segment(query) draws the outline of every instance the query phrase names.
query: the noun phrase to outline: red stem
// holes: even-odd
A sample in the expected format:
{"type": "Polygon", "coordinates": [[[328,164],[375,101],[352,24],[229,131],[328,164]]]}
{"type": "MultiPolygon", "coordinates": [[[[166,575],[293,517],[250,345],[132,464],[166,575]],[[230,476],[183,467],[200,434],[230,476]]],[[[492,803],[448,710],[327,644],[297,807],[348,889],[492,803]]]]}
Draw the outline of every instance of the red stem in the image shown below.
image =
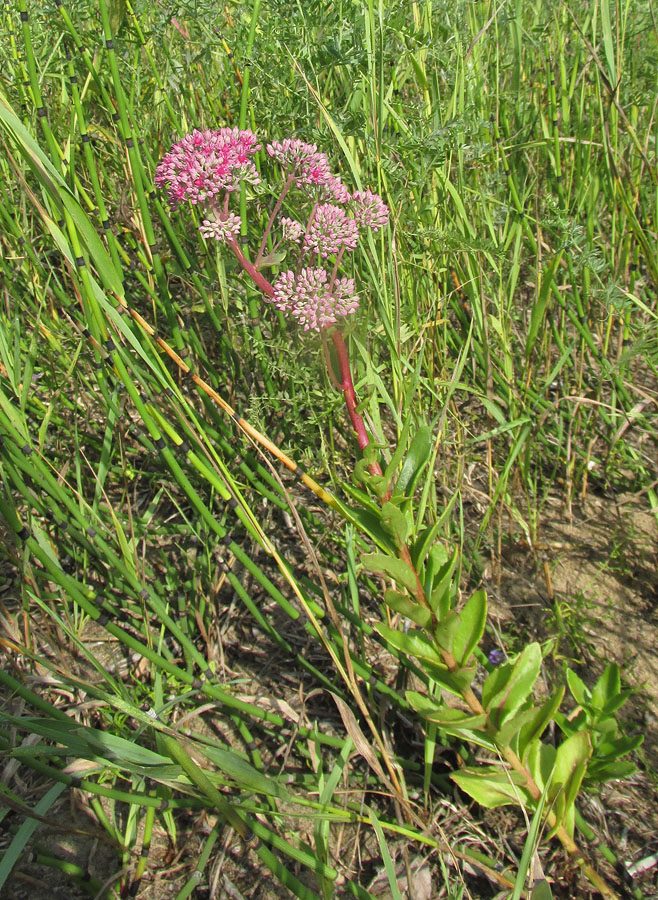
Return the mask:
{"type": "MultiPolygon", "coordinates": [[[[344,340],[340,332],[334,328],[331,333],[340,368],[340,388],[343,392],[347,409],[359,446],[362,451],[371,443],[367,432],[363,418],[357,410],[357,401],[352,378],[347,348],[344,340]]],[[[228,240],[228,245],[242,267],[260,289],[271,298],[274,294],[274,288],[247,258],[241,250],[235,238],[228,240]]],[[[379,463],[375,461],[368,466],[371,473],[382,477],[383,473],[379,463]]],[[[329,366],[331,361],[327,360],[329,366]]]]}
{"type": "Polygon", "coordinates": [[[262,291],[270,297],[274,296],[274,288],[245,256],[238,245],[235,239],[228,240],[228,245],[242,267],[262,291]]]}
{"type": "MultiPolygon", "coordinates": [[[[370,439],[367,433],[364,421],[357,409],[357,402],[351,372],[348,353],[344,339],[338,330],[334,329],[331,334],[340,367],[341,385],[347,409],[359,446],[362,451],[370,444],[370,439]]],[[[380,465],[375,461],[369,465],[370,472],[375,475],[383,475],[380,465]]]]}

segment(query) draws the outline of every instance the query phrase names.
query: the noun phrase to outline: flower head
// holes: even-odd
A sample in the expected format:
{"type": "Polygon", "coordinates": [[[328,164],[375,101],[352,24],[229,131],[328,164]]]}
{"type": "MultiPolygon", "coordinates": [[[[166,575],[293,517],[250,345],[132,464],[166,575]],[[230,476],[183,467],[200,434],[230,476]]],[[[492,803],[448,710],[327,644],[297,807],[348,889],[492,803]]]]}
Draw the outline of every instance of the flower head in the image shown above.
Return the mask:
{"type": "Polygon", "coordinates": [[[345,205],[350,201],[350,194],[348,189],[342,182],[339,176],[331,176],[324,186],[325,191],[329,198],[334,200],[334,202],[345,205]]]}
{"type": "Polygon", "coordinates": [[[327,155],[318,151],[316,145],[308,144],[298,139],[286,139],[282,142],[273,142],[267,145],[267,151],[270,156],[280,163],[285,170],[296,175],[298,182],[313,186],[322,186],[327,184],[335,177],[331,175],[327,155]]]}
{"type": "Polygon", "coordinates": [[[368,190],[364,191],[356,191],[351,195],[354,217],[360,226],[365,227],[369,227],[375,231],[387,224],[389,219],[389,212],[387,207],[380,196],[368,190]]]}
{"type": "Polygon", "coordinates": [[[304,227],[297,221],[287,217],[285,217],[280,220],[280,224],[282,229],[282,235],[284,240],[295,243],[299,242],[304,232],[304,227]]]}
{"type": "Polygon", "coordinates": [[[314,330],[319,331],[336,323],[338,319],[354,313],[358,307],[358,296],[355,291],[353,278],[341,278],[334,281],[333,286],[328,284],[328,273],[324,268],[316,267],[303,268],[297,275],[294,271],[286,271],[280,275],[274,285],[274,296],[267,302],[272,302],[281,311],[289,313],[296,318],[305,330],[314,330]]]}
{"type": "Polygon", "coordinates": [[[342,247],[349,251],[355,250],[358,240],[358,225],[354,219],[348,217],[343,208],[327,203],[319,205],[316,209],[313,220],[304,240],[304,248],[316,252],[323,258],[338,253],[342,247]]]}
{"type": "Polygon", "coordinates": [[[213,239],[225,243],[239,234],[241,226],[241,221],[240,217],[233,213],[228,213],[227,218],[204,219],[202,224],[199,229],[203,236],[208,239],[213,239]]]}
{"type": "Polygon", "coordinates": [[[157,186],[166,188],[173,207],[186,200],[194,204],[214,204],[216,196],[223,192],[236,190],[242,180],[254,184],[259,183],[260,177],[251,158],[260,147],[252,131],[227,128],[217,130],[194,131],[173,145],[157,167],[155,181],[157,186]]]}

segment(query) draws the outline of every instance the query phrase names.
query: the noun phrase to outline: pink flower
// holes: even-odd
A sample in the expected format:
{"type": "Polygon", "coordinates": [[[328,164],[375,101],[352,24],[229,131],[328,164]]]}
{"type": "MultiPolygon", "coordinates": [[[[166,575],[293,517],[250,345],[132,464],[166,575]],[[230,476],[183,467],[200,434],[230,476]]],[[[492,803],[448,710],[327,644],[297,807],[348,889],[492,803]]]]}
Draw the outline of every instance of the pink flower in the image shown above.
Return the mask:
{"type": "Polygon", "coordinates": [[[236,190],[242,180],[254,184],[259,183],[260,177],[251,158],[260,148],[256,137],[251,131],[226,128],[216,130],[194,131],[175,143],[156,168],[155,184],[166,189],[173,207],[186,200],[194,204],[215,205],[217,196],[223,192],[236,190]]]}
{"type": "Polygon", "coordinates": [[[214,219],[204,219],[202,224],[199,229],[203,236],[208,239],[212,239],[225,243],[232,238],[236,237],[240,233],[241,223],[240,217],[233,213],[229,213],[225,219],[216,218],[214,219]]]}
{"type": "Polygon", "coordinates": [[[283,239],[287,241],[296,243],[299,242],[304,232],[304,227],[298,222],[288,217],[284,217],[280,221],[283,239]]]}
{"type": "Polygon", "coordinates": [[[289,313],[298,320],[305,330],[319,331],[336,323],[339,317],[345,317],[355,312],[358,307],[359,298],[355,293],[354,280],[349,278],[336,279],[331,287],[327,284],[329,275],[324,268],[303,268],[297,275],[294,271],[286,271],[280,275],[274,285],[274,295],[271,299],[265,298],[283,312],[289,313]]]}
{"type": "Polygon", "coordinates": [[[312,223],[304,240],[304,248],[316,252],[324,258],[337,253],[343,247],[349,251],[355,250],[358,240],[358,225],[354,219],[347,216],[344,210],[337,206],[328,203],[319,205],[316,210],[312,223]]]}
{"type": "Polygon", "coordinates": [[[389,212],[387,207],[379,195],[368,190],[364,191],[356,191],[351,196],[355,220],[361,227],[370,227],[375,231],[387,224],[389,219],[389,212]]]}
{"type": "Polygon", "coordinates": [[[333,199],[337,203],[345,205],[350,201],[350,194],[347,188],[338,176],[332,176],[325,185],[325,190],[329,197],[333,199]]]}
{"type": "Polygon", "coordinates": [[[298,181],[304,184],[315,186],[322,186],[330,182],[333,178],[329,169],[329,162],[326,154],[318,151],[316,145],[309,144],[297,139],[286,139],[282,142],[273,142],[267,145],[267,151],[269,155],[281,164],[286,171],[296,174],[298,181]]]}

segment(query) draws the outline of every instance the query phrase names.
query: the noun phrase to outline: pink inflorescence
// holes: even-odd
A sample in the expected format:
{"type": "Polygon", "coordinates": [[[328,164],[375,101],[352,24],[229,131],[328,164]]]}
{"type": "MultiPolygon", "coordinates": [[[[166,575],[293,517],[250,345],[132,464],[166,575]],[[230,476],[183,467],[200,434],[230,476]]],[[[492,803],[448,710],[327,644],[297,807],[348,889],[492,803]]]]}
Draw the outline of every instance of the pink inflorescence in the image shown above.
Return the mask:
{"type": "Polygon", "coordinates": [[[290,242],[298,243],[303,235],[304,233],[304,228],[299,222],[288,217],[284,217],[280,221],[283,239],[290,242]]]}
{"type": "Polygon", "coordinates": [[[224,217],[219,217],[212,219],[204,219],[202,224],[199,229],[203,236],[208,239],[213,239],[217,241],[225,243],[234,238],[240,233],[241,223],[240,217],[233,213],[229,213],[224,217]]]}
{"type": "Polygon", "coordinates": [[[340,317],[345,317],[355,312],[358,307],[358,297],[355,293],[354,281],[350,278],[338,278],[330,286],[327,270],[319,267],[304,268],[298,273],[287,271],[280,275],[274,285],[274,296],[267,302],[272,302],[279,309],[294,316],[305,329],[319,331],[336,323],[340,317]]]}
{"type": "Polygon", "coordinates": [[[251,131],[227,128],[216,130],[194,131],[175,144],[156,168],[155,184],[167,189],[171,203],[175,206],[186,200],[194,204],[214,204],[218,195],[237,189],[242,180],[256,185],[261,179],[251,158],[260,148],[257,138],[251,131]]]}
{"type": "Polygon", "coordinates": [[[387,224],[389,219],[389,214],[388,209],[379,195],[374,193],[369,190],[364,191],[356,191],[351,196],[351,200],[354,217],[358,224],[363,227],[369,227],[375,231],[387,224]]]}
{"type": "Polygon", "coordinates": [[[332,204],[327,203],[317,206],[312,223],[304,239],[304,249],[316,252],[322,257],[326,258],[330,255],[338,253],[341,248],[350,251],[354,250],[358,241],[358,225],[355,219],[348,217],[343,209],[332,204]]]}
{"type": "Polygon", "coordinates": [[[276,141],[268,144],[266,148],[269,155],[278,162],[288,172],[295,175],[299,182],[313,186],[324,186],[332,183],[335,177],[331,174],[327,155],[317,150],[317,145],[308,144],[298,139],[286,139],[281,142],[276,141]]]}

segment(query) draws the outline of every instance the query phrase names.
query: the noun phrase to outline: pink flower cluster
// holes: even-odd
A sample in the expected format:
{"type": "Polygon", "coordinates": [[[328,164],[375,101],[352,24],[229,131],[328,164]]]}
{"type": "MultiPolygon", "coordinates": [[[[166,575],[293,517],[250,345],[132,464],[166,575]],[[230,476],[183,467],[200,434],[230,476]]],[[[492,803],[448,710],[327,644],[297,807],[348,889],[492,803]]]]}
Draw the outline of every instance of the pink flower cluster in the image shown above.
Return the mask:
{"type": "Polygon", "coordinates": [[[186,200],[194,204],[206,204],[212,206],[220,193],[236,190],[242,180],[256,185],[261,179],[251,158],[261,146],[252,131],[227,128],[216,130],[194,131],[173,145],[157,167],[155,178],[156,186],[166,188],[173,207],[186,200]]]}
{"type": "Polygon", "coordinates": [[[355,312],[358,307],[359,298],[355,293],[354,280],[349,278],[340,278],[335,280],[332,285],[328,284],[328,274],[324,268],[308,267],[297,273],[288,270],[280,275],[274,285],[274,296],[267,302],[272,302],[278,309],[295,317],[305,330],[320,330],[335,324],[340,317],[345,317],[355,312]]]}
{"type": "Polygon", "coordinates": [[[217,241],[225,243],[234,238],[240,233],[241,223],[241,218],[234,213],[230,212],[224,216],[219,216],[212,219],[204,219],[202,224],[199,228],[202,235],[207,239],[213,239],[217,241]]]}
{"type": "Polygon", "coordinates": [[[341,207],[326,203],[319,205],[316,209],[312,223],[304,239],[304,248],[317,253],[324,258],[337,253],[343,248],[348,251],[355,250],[358,240],[358,225],[356,219],[348,217],[341,207]]]}
{"type": "Polygon", "coordinates": [[[375,231],[387,224],[389,220],[389,214],[388,209],[379,195],[367,190],[365,191],[357,191],[352,194],[350,199],[354,210],[354,217],[358,224],[363,227],[369,227],[375,231]]]}
{"type": "Polygon", "coordinates": [[[318,150],[316,145],[309,144],[297,139],[285,139],[281,142],[272,142],[266,146],[268,154],[280,164],[285,171],[294,176],[297,183],[321,189],[326,196],[340,203],[346,203],[349,199],[349,192],[338,177],[331,173],[329,160],[325,153],[318,150]]]}
{"type": "Polygon", "coordinates": [[[380,229],[388,223],[389,212],[381,197],[368,190],[351,193],[338,176],[332,175],[328,157],[313,144],[290,138],[266,144],[267,155],[280,165],[288,177],[263,235],[253,266],[233,242],[241,228],[241,219],[229,209],[229,196],[243,183],[258,184],[261,180],[252,158],[261,147],[255,134],[247,130],[223,128],[218,130],[194,131],[175,144],[156,168],[155,184],[166,189],[173,207],[184,201],[203,206],[207,214],[200,227],[203,237],[230,244],[243,267],[264,290],[266,300],[294,317],[305,330],[323,330],[356,311],[359,301],[352,278],[336,277],[343,255],[356,249],[360,228],[380,229]],[[294,186],[306,188],[314,205],[307,225],[288,217],[278,219],[283,240],[302,245],[296,269],[283,272],[271,286],[260,273],[259,263],[265,264],[264,253],[271,230],[288,192],[294,186]],[[336,256],[332,273],[313,263],[336,256]]]}
{"type": "Polygon", "coordinates": [[[304,227],[297,221],[287,217],[283,217],[280,222],[283,238],[286,241],[298,243],[304,234],[304,227]]]}

